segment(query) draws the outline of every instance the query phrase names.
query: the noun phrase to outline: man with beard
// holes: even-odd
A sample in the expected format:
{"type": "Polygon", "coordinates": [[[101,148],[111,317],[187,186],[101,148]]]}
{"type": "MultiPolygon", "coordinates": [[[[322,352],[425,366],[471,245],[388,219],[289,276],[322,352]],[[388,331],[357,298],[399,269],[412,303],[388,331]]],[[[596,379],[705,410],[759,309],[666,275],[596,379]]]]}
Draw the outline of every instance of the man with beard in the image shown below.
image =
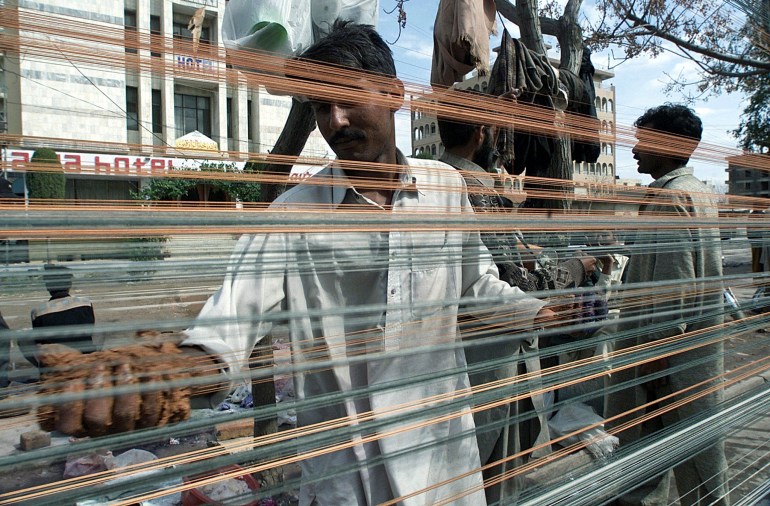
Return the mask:
{"type": "MultiPolygon", "coordinates": [[[[459,170],[468,186],[468,197],[477,215],[492,217],[491,213],[510,213],[514,207],[513,202],[500,193],[495,183],[500,177],[494,172],[499,155],[495,145],[495,127],[461,122],[446,117],[438,116],[439,134],[445,149],[439,160],[459,170]]],[[[550,439],[543,394],[532,394],[529,399],[512,404],[508,403],[473,412],[481,466],[530,448],[536,448],[531,457],[540,457],[551,451],[547,443],[550,439]],[[505,420],[533,410],[537,412],[537,417],[515,424],[507,424],[505,420]]],[[[537,291],[554,288],[558,277],[559,288],[575,287],[583,284],[596,263],[595,258],[586,256],[567,260],[549,269],[535,269],[535,256],[540,250],[539,246],[527,245],[519,232],[512,229],[500,231],[484,231],[481,224],[481,239],[489,250],[498,268],[502,280],[524,291],[537,291]]],[[[517,346],[501,347],[499,342],[500,330],[490,330],[470,317],[461,322],[463,341],[475,343],[466,349],[471,386],[483,388],[521,373],[528,373],[532,378],[531,387],[538,383],[540,367],[539,348],[546,345],[536,338],[520,341],[517,346]],[[490,357],[509,358],[503,366],[492,369],[488,366],[490,357]],[[491,344],[481,344],[486,338],[492,338],[491,344]]],[[[468,102],[462,107],[486,109],[495,97],[468,90],[452,90],[449,94],[468,102]]],[[[485,491],[488,503],[496,503],[515,495],[517,491],[515,480],[507,480],[500,484],[488,486],[485,491]]],[[[484,472],[485,479],[490,479],[523,462],[522,458],[513,463],[489,467],[484,472]]],[[[481,405],[490,401],[487,397],[476,403],[481,405]]],[[[447,96],[446,106],[458,107],[449,101],[447,96]]]]}
{"type": "MultiPolygon", "coordinates": [[[[209,298],[193,327],[187,330],[180,348],[189,355],[192,349],[218,358],[229,374],[247,374],[249,357],[275,321],[288,321],[298,429],[292,442],[280,439],[264,448],[274,456],[284,456],[296,449],[301,470],[300,505],[372,505],[392,501],[408,506],[448,502],[473,506],[485,503],[472,415],[465,354],[456,332],[460,306],[515,333],[540,326],[556,317],[545,303],[500,280],[496,267],[478,232],[450,226],[473,217],[464,181],[454,169],[439,162],[406,158],[396,147],[395,114],[403,105],[403,91],[389,47],[372,27],[337,21],[329,34],[286,65],[286,76],[302,82],[302,92],[310,103],[320,132],[336,154],[337,159],[272,202],[269,217],[278,221],[295,216],[288,226],[240,237],[219,290],[209,298]]],[[[512,336],[505,346],[517,346],[522,337],[512,336]]]]}
{"type": "MultiPolygon", "coordinates": [[[[459,170],[468,186],[470,202],[476,213],[489,213],[510,212],[516,205],[501,193],[495,183],[499,180],[496,170],[499,154],[496,148],[496,128],[492,126],[460,122],[440,116],[438,120],[439,134],[445,149],[439,160],[459,170]]],[[[536,269],[535,258],[542,249],[536,245],[527,244],[519,232],[514,230],[500,232],[482,231],[481,237],[494,259],[502,280],[525,291],[543,290],[556,287],[555,281],[559,288],[581,286],[593,270],[597,260],[589,255],[560,262],[557,269],[536,269]]],[[[469,90],[454,90],[449,93],[471,100],[468,107],[482,109],[487,108],[494,97],[469,90]]]]}

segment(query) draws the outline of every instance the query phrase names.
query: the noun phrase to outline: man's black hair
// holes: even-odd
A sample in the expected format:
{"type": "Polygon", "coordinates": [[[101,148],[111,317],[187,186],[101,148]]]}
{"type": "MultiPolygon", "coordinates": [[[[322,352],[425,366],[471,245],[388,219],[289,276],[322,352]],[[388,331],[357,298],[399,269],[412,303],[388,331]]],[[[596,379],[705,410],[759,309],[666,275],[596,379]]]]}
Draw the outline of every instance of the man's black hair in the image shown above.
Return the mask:
{"type": "MultiPolygon", "coordinates": [[[[475,131],[480,127],[486,126],[481,123],[475,123],[461,122],[438,115],[437,122],[440,137],[443,144],[446,149],[451,149],[457,146],[465,145],[472,137],[475,131]]],[[[459,93],[481,99],[485,97],[493,98],[483,93],[474,90],[462,89],[452,90],[452,93],[459,93]]]]}
{"type": "Polygon", "coordinates": [[[690,138],[695,140],[686,156],[679,158],[683,166],[689,161],[689,157],[695,149],[702,136],[703,129],[701,120],[692,109],[683,105],[667,103],[663,105],[649,109],[640,117],[635,121],[634,126],[638,128],[644,128],[655,131],[668,133],[679,136],[690,138]]]}
{"type": "Polygon", "coordinates": [[[303,59],[312,60],[325,63],[358,69],[387,76],[396,77],[396,68],[390,48],[372,26],[354,23],[346,20],[337,19],[334,23],[330,32],[320,40],[311,46],[299,56],[303,59]]]}
{"type": "Polygon", "coordinates": [[[73,275],[66,267],[53,264],[46,264],[44,267],[44,272],[43,277],[46,288],[52,295],[55,293],[67,292],[71,289],[73,275]]]}

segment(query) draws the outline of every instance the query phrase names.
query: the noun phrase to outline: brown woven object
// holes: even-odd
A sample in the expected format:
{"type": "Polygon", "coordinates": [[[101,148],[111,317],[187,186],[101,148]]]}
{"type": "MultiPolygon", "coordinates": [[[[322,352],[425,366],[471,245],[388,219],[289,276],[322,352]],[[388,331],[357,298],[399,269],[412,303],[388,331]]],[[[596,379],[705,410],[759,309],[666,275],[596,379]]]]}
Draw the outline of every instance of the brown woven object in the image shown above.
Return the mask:
{"type": "Polygon", "coordinates": [[[183,355],[176,344],[168,342],[157,344],[141,344],[86,354],[62,345],[44,345],[39,347],[38,356],[43,372],[43,394],[52,395],[55,400],[57,393],[77,394],[84,393],[83,398],[40,407],[38,412],[41,428],[50,431],[55,429],[63,433],[78,436],[97,436],[148,427],[159,426],[187,419],[190,414],[190,387],[184,386],[169,387],[166,381],[181,382],[194,376],[200,364],[197,359],[183,355]],[[141,384],[141,392],[113,394],[114,387],[122,387],[141,384]]]}

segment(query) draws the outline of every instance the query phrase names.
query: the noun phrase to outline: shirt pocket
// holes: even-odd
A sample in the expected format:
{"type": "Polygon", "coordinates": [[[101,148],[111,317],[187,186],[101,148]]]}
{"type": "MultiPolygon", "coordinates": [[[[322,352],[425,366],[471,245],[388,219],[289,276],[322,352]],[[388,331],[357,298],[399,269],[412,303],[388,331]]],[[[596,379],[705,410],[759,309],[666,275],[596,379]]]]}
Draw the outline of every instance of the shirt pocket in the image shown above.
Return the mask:
{"type": "Polygon", "coordinates": [[[409,277],[409,289],[411,300],[411,311],[413,319],[419,321],[440,313],[446,306],[445,299],[453,297],[454,283],[453,269],[450,263],[451,249],[448,244],[448,236],[445,231],[436,232],[412,233],[411,258],[409,277]]]}

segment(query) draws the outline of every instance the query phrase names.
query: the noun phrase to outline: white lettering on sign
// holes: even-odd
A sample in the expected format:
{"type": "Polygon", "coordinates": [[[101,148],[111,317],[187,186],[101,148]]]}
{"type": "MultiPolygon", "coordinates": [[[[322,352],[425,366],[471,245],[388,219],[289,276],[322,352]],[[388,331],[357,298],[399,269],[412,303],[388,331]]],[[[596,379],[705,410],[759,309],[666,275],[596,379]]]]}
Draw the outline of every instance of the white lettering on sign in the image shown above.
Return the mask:
{"type": "MultiPolygon", "coordinates": [[[[61,152],[56,154],[66,173],[117,176],[151,177],[164,175],[171,170],[199,170],[203,163],[219,164],[225,163],[233,166],[238,170],[242,170],[246,162],[241,161],[228,161],[220,159],[214,160],[117,155],[86,153],[75,153],[61,152]]],[[[33,150],[9,149],[6,153],[5,162],[12,171],[24,171],[30,162],[33,150]]]]}
{"type": "Polygon", "coordinates": [[[299,165],[294,165],[291,170],[289,177],[289,181],[301,181],[306,179],[312,176],[324,168],[321,166],[299,165]]]}
{"type": "Polygon", "coordinates": [[[214,70],[214,64],[212,60],[206,59],[197,58],[189,56],[183,55],[176,55],[176,59],[177,65],[192,69],[210,71],[214,70]]]}
{"type": "MultiPolygon", "coordinates": [[[[65,173],[107,176],[138,177],[155,177],[162,176],[173,170],[199,170],[202,164],[208,163],[214,165],[226,164],[233,167],[237,170],[243,170],[246,162],[241,161],[194,159],[118,155],[87,153],[77,153],[61,152],[57,155],[65,173]]],[[[25,171],[34,151],[21,149],[8,149],[5,153],[4,163],[11,171],[25,171]]],[[[313,175],[322,169],[322,165],[302,165],[298,164],[293,166],[288,178],[294,182],[303,180],[313,175]]]]}

